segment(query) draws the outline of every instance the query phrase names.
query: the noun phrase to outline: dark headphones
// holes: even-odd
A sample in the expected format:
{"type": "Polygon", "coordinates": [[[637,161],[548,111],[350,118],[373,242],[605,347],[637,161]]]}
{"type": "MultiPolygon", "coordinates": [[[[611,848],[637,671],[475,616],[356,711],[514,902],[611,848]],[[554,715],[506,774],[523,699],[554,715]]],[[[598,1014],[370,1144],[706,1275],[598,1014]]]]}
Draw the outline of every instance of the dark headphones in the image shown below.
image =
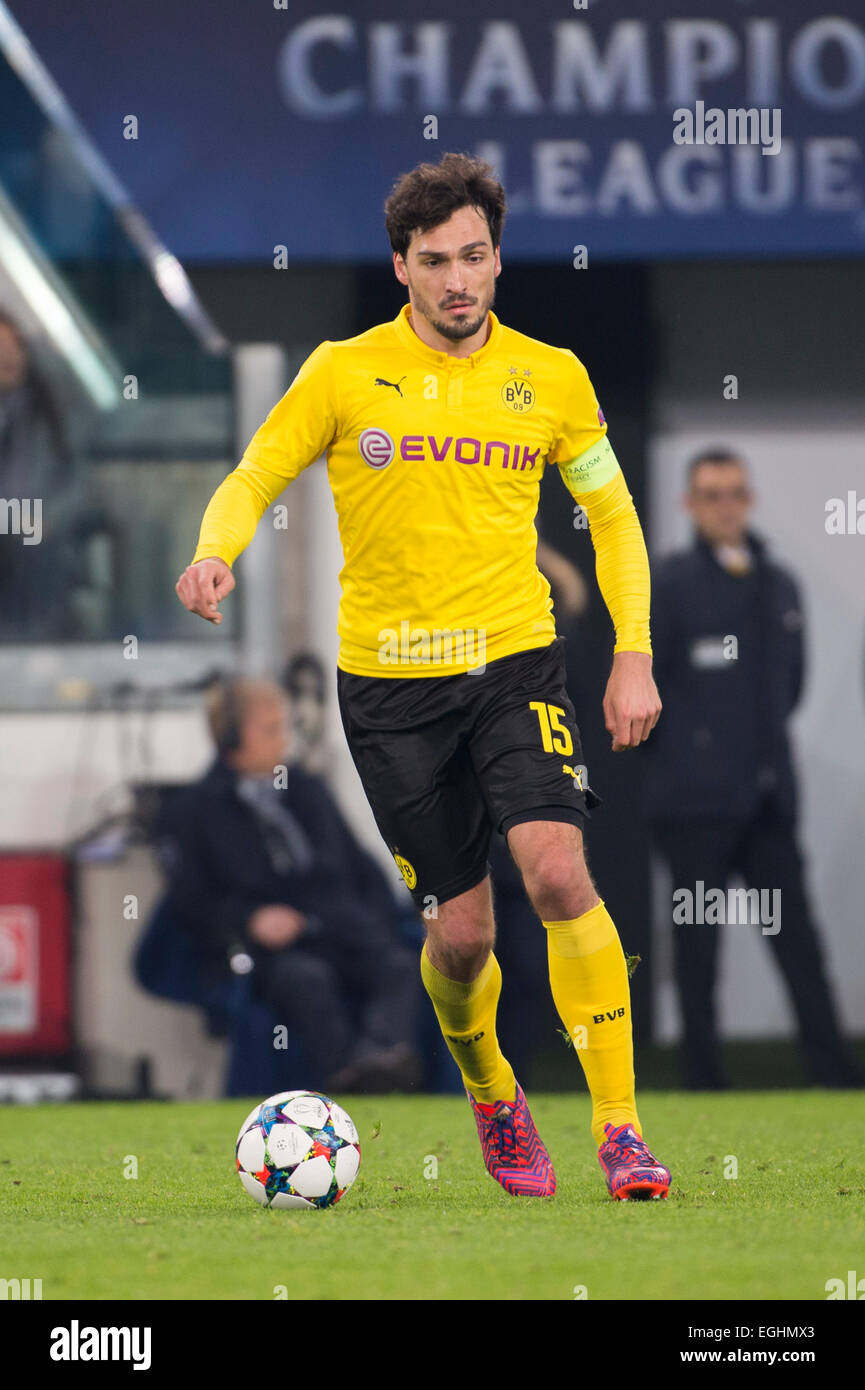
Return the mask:
{"type": "Polygon", "coordinates": [[[217,741],[217,747],[220,755],[236,750],[240,746],[242,739],[242,708],[240,696],[240,682],[237,676],[226,675],[221,678],[219,687],[221,692],[221,733],[217,741]]]}

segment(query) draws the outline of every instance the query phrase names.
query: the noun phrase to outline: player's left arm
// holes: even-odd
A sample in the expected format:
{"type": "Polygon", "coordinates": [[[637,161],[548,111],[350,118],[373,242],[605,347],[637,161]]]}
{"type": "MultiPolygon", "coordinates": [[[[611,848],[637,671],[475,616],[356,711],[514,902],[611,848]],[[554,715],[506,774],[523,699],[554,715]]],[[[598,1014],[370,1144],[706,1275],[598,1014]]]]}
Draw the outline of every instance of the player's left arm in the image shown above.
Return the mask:
{"type": "Polygon", "coordinates": [[[605,725],[612,738],[613,752],[635,747],[646,740],[658,721],[662,706],[653,675],[649,617],[651,587],[648,557],[641,525],[620,467],[611,481],[579,499],[588,519],[595,552],[598,584],[614,625],[616,636],[612,668],[603,702],[605,725]]]}
{"type": "Polygon", "coordinates": [[[636,747],[647,739],[658,721],[662,706],[652,672],[652,649],[650,635],[650,607],[651,587],[648,557],[642,530],[625,478],[607,437],[606,426],[584,367],[574,359],[578,370],[576,397],[571,396],[572,415],[557,449],[559,470],[569,491],[587,515],[595,553],[598,584],[614,625],[616,636],[612,669],[603,701],[605,725],[612,738],[613,751],[636,747]]]}

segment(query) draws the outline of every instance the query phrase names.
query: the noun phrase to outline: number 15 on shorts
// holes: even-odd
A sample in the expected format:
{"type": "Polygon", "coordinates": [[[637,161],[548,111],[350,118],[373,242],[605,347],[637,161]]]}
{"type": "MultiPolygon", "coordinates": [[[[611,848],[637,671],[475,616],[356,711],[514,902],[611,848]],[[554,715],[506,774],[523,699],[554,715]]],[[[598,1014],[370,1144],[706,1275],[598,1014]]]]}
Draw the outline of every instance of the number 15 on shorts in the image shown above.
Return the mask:
{"type": "Polygon", "coordinates": [[[574,747],[572,737],[564,721],[566,716],[564,708],[539,701],[531,701],[528,707],[536,712],[539,721],[542,745],[545,752],[554,752],[566,756],[571,756],[574,747]]]}

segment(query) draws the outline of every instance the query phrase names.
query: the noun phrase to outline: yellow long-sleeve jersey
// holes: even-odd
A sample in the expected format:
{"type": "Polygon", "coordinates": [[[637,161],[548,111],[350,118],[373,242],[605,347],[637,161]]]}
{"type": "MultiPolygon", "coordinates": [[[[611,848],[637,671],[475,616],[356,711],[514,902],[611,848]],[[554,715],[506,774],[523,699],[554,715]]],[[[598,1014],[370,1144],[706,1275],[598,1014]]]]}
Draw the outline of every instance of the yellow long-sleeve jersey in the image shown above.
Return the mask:
{"type": "Polygon", "coordinates": [[[549,584],[537,568],[535,519],[543,467],[554,463],[589,519],[599,585],[616,628],[616,649],[649,652],[649,568],[642,531],[586,370],[571,351],[550,346],[504,326],[491,311],[488,341],[470,356],[459,358],[426,346],[413,330],[409,304],[394,319],[346,341],[324,342],[307,358],[291,385],[253,437],[236,469],[220,485],[206,509],[193,562],[215,556],[231,565],[250,540],[264,512],[298,474],[325,452],[344,554],[338,624],[340,668],[350,673],[378,676],[453,675],[489,661],[551,642],[556,636],[549,584]]]}

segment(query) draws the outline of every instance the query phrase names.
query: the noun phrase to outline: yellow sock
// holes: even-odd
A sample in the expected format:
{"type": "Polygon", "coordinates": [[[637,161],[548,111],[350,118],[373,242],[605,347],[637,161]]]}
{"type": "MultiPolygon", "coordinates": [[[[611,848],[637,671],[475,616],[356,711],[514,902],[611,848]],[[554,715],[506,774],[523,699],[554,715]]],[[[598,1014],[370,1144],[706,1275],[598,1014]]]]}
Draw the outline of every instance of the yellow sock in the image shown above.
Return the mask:
{"type": "Polygon", "coordinates": [[[492,952],[478,977],[469,983],[450,980],[439,972],[430,960],[424,945],[421,955],[421,974],[424,985],[431,999],[446,1043],[459,1068],[466,1086],[476,1101],[491,1104],[499,1100],[513,1101],[516,1097],[516,1084],[513,1070],[501,1053],[495,1030],[496,1010],[501,988],[501,970],[492,952]]]}
{"type": "Polygon", "coordinates": [[[572,1041],[586,1077],[593,1104],[592,1134],[598,1147],[605,1141],[604,1123],[632,1124],[641,1135],[635,1100],[635,1081],[629,981],[624,953],[614,924],[602,901],[588,912],[568,921],[546,922],[550,982],[555,1005],[572,1041]]]}

